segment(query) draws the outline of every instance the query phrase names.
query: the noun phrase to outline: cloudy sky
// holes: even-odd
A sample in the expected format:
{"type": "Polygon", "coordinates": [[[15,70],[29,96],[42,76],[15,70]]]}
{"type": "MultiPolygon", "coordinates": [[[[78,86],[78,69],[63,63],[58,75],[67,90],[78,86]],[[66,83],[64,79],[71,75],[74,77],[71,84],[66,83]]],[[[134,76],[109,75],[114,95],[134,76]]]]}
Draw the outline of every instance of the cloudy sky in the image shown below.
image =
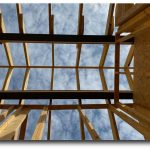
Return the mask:
{"type": "MultiPolygon", "coordinates": [[[[51,140],[80,140],[79,115],[76,110],[60,110],[52,112],[51,140]]],[[[77,4],[52,4],[52,14],[54,14],[54,33],[59,34],[77,34],[78,13],[79,5],[77,4]]],[[[22,4],[26,33],[35,33],[48,34],[48,5],[44,4],[22,4]]],[[[105,32],[105,28],[107,19],[109,4],[84,4],[84,8],[83,13],[85,18],[84,29],[84,35],[103,35],[105,32]]],[[[107,110],[100,109],[102,110],[86,110],[85,112],[92,123],[97,132],[103,140],[112,140],[112,133],[107,110]]],[[[28,48],[31,65],[48,66],[52,65],[51,52],[51,44],[28,44],[28,48]]],[[[75,66],[77,50],[76,49],[76,45],[72,44],[55,44],[55,66],[75,66]]],[[[53,90],[77,90],[76,86],[75,69],[55,69],[53,90]]],[[[29,90],[46,90],[50,89],[51,69],[31,69],[28,87],[29,90]]],[[[102,52],[103,45],[93,44],[83,44],[81,52],[80,66],[98,66],[102,52]]],[[[93,69],[79,69],[81,91],[82,90],[102,90],[102,86],[100,81],[99,70],[93,69]]],[[[2,12],[6,29],[8,33],[19,33],[16,9],[16,4],[0,4],[0,8],[2,12]]],[[[117,126],[119,130],[120,139],[125,140],[143,140],[143,136],[117,116],[116,115],[117,126]]],[[[10,46],[13,59],[14,65],[25,66],[25,60],[23,46],[21,43],[11,43],[10,46]]],[[[20,90],[22,85],[25,69],[14,69],[9,88],[11,90],[20,90]]],[[[29,121],[28,121],[26,138],[27,140],[31,139],[36,123],[37,122],[41,111],[32,110],[29,115],[29,121]]],[[[114,86],[113,84],[114,80],[114,71],[106,69],[104,71],[109,90],[113,90],[114,86]]],[[[105,66],[114,66],[114,45],[110,45],[109,51],[106,59],[105,66]]],[[[121,60],[120,65],[123,66],[129,50],[130,46],[121,46],[121,60]]],[[[0,65],[8,65],[5,52],[3,45],[0,45],[0,65]]],[[[120,75],[120,90],[130,90],[125,75],[120,75]]],[[[59,105],[60,104],[77,104],[78,100],[53,100],[53,104],[59,105]]],[[[2,88],[3,82],[8,69],[5,68],[0,68],[0,88],[2,88]]],[[[26,100],[25,104],[48,104],[48,100],[26,100]]],[[[82,103],[105,103],[105,100],[92,100],[84,99],[82,103]]],[[[85,127],[86,139],[91,141],[91,138],[86,128],[85,127]]],[[[17,104],[18,100],[10,100],[5,103],[17,104]]],[[[47,124],[44,131],[43,139],[46,139],[47,124]]]]}

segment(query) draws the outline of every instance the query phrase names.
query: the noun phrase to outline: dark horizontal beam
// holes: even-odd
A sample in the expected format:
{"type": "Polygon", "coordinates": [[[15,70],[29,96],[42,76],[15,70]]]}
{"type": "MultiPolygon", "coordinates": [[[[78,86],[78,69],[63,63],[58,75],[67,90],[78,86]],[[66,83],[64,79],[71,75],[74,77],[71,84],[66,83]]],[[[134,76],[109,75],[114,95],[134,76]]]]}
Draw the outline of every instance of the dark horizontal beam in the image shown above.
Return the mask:
{"type": "MultiPolygon", "coordinates": [[[[48,107],[49,110],[62,110],[73,109],[77,109],[78,107],[78,105],[73,105],[75,104],[71,105],[48,105],[50,106],[46,105],[29,105],[25,104],[27,105],[23,105],[19,106],[21,105],[11,104],[1,104],[0,107],[0,109],[7,109],[13,106],[13,109],[18,109],[20,107],[32,109],[43,109],[44,107],[48,107]]],[[[80,105],[82,109],[107,109],[109,105],[110,104],[82,104],[80,105]]],[[[125,104],[128,106],[133,107],[133,104],[125,104]]],[[[116,106],[117,107],[115,104],[111,104],[112,106],[116,106]]]]}
{"type": "MultiPolygon", "coordinates": [[[[6,42],[13,42],[18,43],[18,42],[35,43],[68,43],[68,44],[70,43],[74,44],[79,43],[83,43],[94,44],[98,43],[99,44],[115,44],[115,36],[107,35],[69,35],[47,34],[26,34],[8,33],[1,33],[0,36],[0,41],[1,43],[6,42]]],[[[132,44],[134,43],[134,39],[133,38],[124,42],[123,44],[132,44]]]]}
{"type": "MultiPolygon", "coordinates": [[[[80,91],[71,91],[73,90],[67,91],[33,91],[29,90],[31,91],[0,91],[0,99],[114,99],[114,91],[90,91],[92,90],[84,91],[86,90],[80,91]]],[[[120,99],[131,99],[133,98],[133,94],[132,91],[120,91],[119,96],[120,99]]]]}

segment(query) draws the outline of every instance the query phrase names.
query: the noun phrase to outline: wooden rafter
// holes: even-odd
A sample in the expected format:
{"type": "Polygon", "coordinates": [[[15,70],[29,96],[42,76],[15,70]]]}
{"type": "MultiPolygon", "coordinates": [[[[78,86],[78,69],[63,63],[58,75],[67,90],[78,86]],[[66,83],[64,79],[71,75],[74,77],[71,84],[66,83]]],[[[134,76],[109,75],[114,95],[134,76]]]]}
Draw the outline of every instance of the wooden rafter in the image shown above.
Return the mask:
{"type": "MultiPolygon", "coordinates": [[[[8,62],[9,66],[13,66],[13,61],[10,48],[9,44],[5,42],[6,43],[3,43],[5,50],[8,62]]],[[[0,9],[0,33],[6,33],[6,30],[4,22],[1,11],[0,9]]]]}
{"type": "MultiPolygon", "coordinates": [[[[115,118],[113,112],[111,112],[108,108],[108,113],[110,121],[112,132],[113,136],[115,140],[119,140],[119,135],[118,130],[116,124],[115,118]]],[[[100,74],[100,76],[102,84],[103,90],[108,91],[107,83],[106,82],[104,72],[103,70],[99,70],[100,74]]],[[[110,99],[104,99],[106,100],[106,104],[111,104],[111,103],[110,99]]]]}
{"type": "Polygon", "coordinates": [[[134,45],[132,45],[130,49],[127,57],[125,62],[124,67],[125,74],[127,78],[128,83],[131,90],[133,90],[133,80],[131,76],[131,71],[130,73],[129,67],[133,58],[134,52],[134,45]]]}
{"type": "MultiPolygon", "coordinates": [[[[114,9],[114,4],[110,4],[109,9],[107,21],[105,33],[105,35],[112,35],[113,34],[114,26],[114,19],[113,15],[114,9]]],[[[108,52],[109,46],[109,44],[104,44],[103,47],[102,57],[101,55],[99,66],[101,66],[99,67],[104,66],[105,60],[108,52]]]]}
{"type": "MultiPolygon", "coordinates": [[[[8,90],[9,84],[12,76],[13,70],[14,69],[10,68],[8,70],[3,84],[2,91],[4,91],[8,90]]],[[[3,104],[4,102],[5,101],[0,98],[0,104],[3,104]]]]}
{"type": "Polygon", "coordinates": [[[117,115],[126,122],[138,131],[146,137],[146,139],[149,139],[150,141],[150,130],[148,130],[144,127],[138,122],[136,121],[132,118],[121,111],[117,110],[114,106],[110,105],[109,108],[109,109],[117,115]]]}
{"type": "Polygon", "coordinates": [[[97,133],[94,128],[92,124],[84,113],[82,109],[81,110],[81,106],[78,106],[78,110],[80,114],[81,118],[88,130],[91,136],[94,141],[99,141],[100,139],[99,135],[97,133]]]}
{"type": "MultiPolygon", "coordinates": [[[[52,8],[51,4],[48,4],[48,8],[49,20],[49,34],[54,34],[54,15],[52,15],[52,8]]],[[[50,90],[53,90],[54,76],[54,64],[55,66],[54,61],[55,63],[54,58],[54,43],[52,43],[52,69],[51,73],[52,71],[51,76],[51,81],[50,90]]],[[[48,127],[47,140],[50,140],[51,136],[51,110],[49,110],[48,113],[48,127]]],[[[52,99],[50,99],[49,105],[52,105],[52,99]]]]}
{"type": "Polygon", "coordinates": [[[78,110],[80,119],[80,123],[81,139],[85,141],[84,125],[86,126],[93,140],[100,140],[99,136],[95,130],[92,124],[84,113],[82,109],[107,109],[109,115],[113,136],[115,140],[119,140],[119,136],[114,115],[114,113],[124,120],[138,131],[143,134],[146,139],[150,139],[150,128],[149,130],[150,123],[149,119],[145,115],[149,113],[148,111],[143,114],[143,109],[138,105],[136,110],[135,104],[127,104],[119,103],[119,99],[133,99],[133,80],[131,76],[135,72],[130,72],[130,69],[134,69],[134,67],[129,67],[133,57],[134,45],[132,45],[125,63],[123,67],[120,67],[119,62],[120,48],[120,44],[134,44],[134,38],[135,34],[138,34],[146,28],[150,27],[149,21],[145,22],[143,26],[139,26],[130,34],[126,36],[120,36],[120,33],[124,30],[128,31],[129,28],[134,26],[136,19],[141,19],[148,12],[150,8],[145,9],[145,13],[140,13],[124,24],[122,24],[117,33],[116,36],[113,36],[114,24],[114,20],[113,13],[115,4],[110,4],[106,26],[105,35],[84,35],[84,25],[83,4],[79,4],[78,24],[77,35],[60,35],[54,34],[54,15],[52,15],[52,8],[51,4],[48,4],[49,24],[49,34],[25,34],[25,27],[23,19],[23,14],[21,4],[16,4],[17,13],[18,17],[19,33],[6,33],[5,27],[1,11],[0,14],[0,43],[4,44],[9,66],[0,66],[0,68],[9,68],[1,91],[0,92],[0,109],[5,110],[0,115],[0,122],[6,119],[6,120],[0,127],[0,139],[5,140],[7,139],[24,140],[25,136],[29,110],[42,110],[35,128],[32,138],[32,140],[42,140],[43,133],[47,118],[48,116],[48,126],[47,139],[50,140],[51,128],[51,110],[78,110]],[[31,66],[28,51],[28,47],[27,43],[50,43],[52,46],[52,66],[31,66]],[[54,55],[54,43],[65,43],[69,44],[71,43],[76,44],[77,52],[76,62],[75,66],[55,66],[54,55]],[[27,87],[31,68],[51,68],[51,77],[50,90],[37,91],[28,91],[27,87]],[[53,90],[54,78],[54,70],[59,68],[66,69],[72,69],[73,67],[76,71],[76,76],[77,90],[73,91],[61,91],[53,90]],[[79,69],[99,69],[103,90],[91,91],[86,90],[84,91],[80,90],[79,69]],[[103,51],[100,60],[99,66],[80,66],[80,59],[82,44],[88,44],[103,44],[103,51]],[[19,42],[23,43],[24,52],[26,61],[26,66],[14,66],[8,42],[19,42]],[[26,70],[23,82],[22,89],[19,91],[9,91],[8,89],[12,73],[15,68],[25,68],[26,70]],[[115,44],[115,66],[111,67],[105,67],[104,65],[109,47],[109,44],[115,44]],[[107,85],[104,73],[104,69],[115,69],[114,91],[109,91],[107,85]],[[125,74],[127,78],[131,91],[119,91],[119,74],[125,74]],[[79,104],[75,105],[52,105],[52,99],[77,99],[79,104]],[[30,99],[49,99],[49,105],[28,105],[24,104],[24,99],[30,99]],[[106,104],[82,104],[82,99],[106,99],[106,104]],[[20,99],[19,104],[12,105],[4,104],[4,99],[20,99]],[[111,104],[111,99],[114,99],[115,104],[111,104]],[[121,72],[120,69],[124,69],[124,72],[121,72]],[[6,126],[9,122],[10,126],[6,126]]]}
{"type": "MultiPolygon", "coordinates": [[[[78,25],[77,34],[79,35],[83,35],[84,31],[84,23],[83,8],[83,4],[81,4],[79,5],[78,20],[78,25]]],[[[76,68],[77,66],[76,71],[76,78],[77,86],[77,90],[80,90],[80,85],[79,72],[78,68],[79,68],[80,59],[82,44],[77,44],[76,46],[77,50],[76,63],[76,68]]],[[[81,119],[81,115],[79,114],[80,125],[80,129],[81,139],[84,140],[85,140],[85,134],[83,120],[81,119]]],[[[80,106],[82,104],[82,100],[80,99],[78,99],[78,102],[80,106]]]]}
{"type": "MultiPolygon", "coordinates": [[[[83,35],[84,31],[84,23],[83,8],[83,4],[80,4],[79,6],[78,21],[78,27],[77,34],[79,35],[83,35]]],[[[76,62],[76,66],[78,67],[80,62],[80,58],[81,52],[82,44],[78,44],[76,45],[77,49],[77,53],[76,62]]]]}
{"type": "MultiPolygon", "coordinates": [[[[25,136],[26,127],[27,123],[27,118],[23,123],[20,128],[22,128],[17,130],[16,130],[14,138],[14,140],[17,140],[18,138],[22,140],[23,140],[23,139],[25,136]],[[19,135],[20,133],[20,137],[19,135]]],[[[29,79],[30,69],[26,69],[24,78],[22,87],[22,91],[27,90],[27,87],[29,79]]],[[[20,99],[19,104],[20,105],[24,105],[25,101],[22,99],[20,99]]],[[[27,117],[28,119],[28,114],[27,117]]]]}
{"type": "MultiPolygon", "coordinates": [[[[18,19],[19,31],[22,35],[23,34],[25,33],[25,28],[23,18],[23,12],[22,11],[21,4],[16,4],[17,12],[18,19]]],[[[27,43],[23,42],[24,53],[25,55],[26,65],[29,66],[30,66],[30,60],[29,56],[27,43]]]]}
{"type": "Polygon", "coordinates": [[[32,140],[41,140],[42,138],[43,133],[44,129],[47,116],[48,110],[46,106],[41,113],[40,116],[40,117],[34,131],[32,138],[32,140]]]}
{"type": "Polygon", "coordinates": [[[14,137],[15,133],[15,131],[19,128],[22,123],[26,118],[27,115],[29,111],[30,110],[26,108],[22,109],[21,107],[15,111],[0,127],[0,140],[10,140],[14,137]]]}
{"type": "Polygon", "coordinates": [[[1,122],[14,110],[14,106],[10,106],[9,108],[0,114],[0,122],[1,122]]]}
{"type": "Polygon", "coordinates": [[[137,119],[142,120],[142,123],[143,121],[146,125],[147,123],[147,126],[150,126],[150,119],[146,116],[142,114],[135,110],[137,109],[133,108],[132,108],[125,105],[126,104],[117,103],[117,107],[124,111],[132,116],[133,116],[137,119]]]}
{"type": "MultiPolygon", "coordinates": [[[[85,140],[85,134],[83,120],[82,121],[81,116],[79,112],[80,123],[80,127],[81,139],[84,140],[85,140]]],[[[78,69],[77,67],[76,72],[76,78],[77,86],[77,90],[80,90],[80,82],[78,69]]],[[[78,99],[78,102],[81,107],[82,104],[82,100],[80,99],[78,99]]]]}

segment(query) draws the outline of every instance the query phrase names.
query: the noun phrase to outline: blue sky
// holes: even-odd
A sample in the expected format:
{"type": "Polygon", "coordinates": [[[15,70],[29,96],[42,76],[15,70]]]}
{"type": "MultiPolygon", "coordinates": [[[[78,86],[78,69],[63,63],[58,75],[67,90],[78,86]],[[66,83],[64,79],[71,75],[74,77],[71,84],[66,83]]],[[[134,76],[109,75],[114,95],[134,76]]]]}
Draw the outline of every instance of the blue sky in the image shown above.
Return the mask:
{"type": "MultiPolygon", "coordinates": [[[[75,110],[63,110],[59,111],[52,111],[52,116],[51,139],[56,140],[76,140],[80,139],[79,116],[78,112],[75,110]]],[[[59,34],[77,34],[78,4],[52,4],[52,14],[54,14],[54,33],[59,34]]],[[[26,33],[39,33],[48,34],[48,6],[45,4],[22,4],[26,33]]],[[[85,17],[85,23],[84,34],[101,35],[105,34],[105,28],[107,19],[109,4],[84,4],[84,9],[83,13],[85,17]]],[[[107,110],[86,110],[85,112],[102,139],[107,140],[112,140],[112,135],[107,110]]],[[[51,44],[34,44],[30,43],[28,47],[31,65],[51,65],[51,44]]],[[[76,62],[76,54],[77,52],[75,44],[55,44],[55,65],[60,66],[64,65],[67,66],[74,66],[76,62]]],[[[76,86],[75,69],[55,69],[54,80],[54,90],[76,90],[76,86]]],[[[51,69],[31,69],[28,87],[28,89],[46,90],[50,89],[51,69]]],[[[80,66],[98,66],[100,58],[102,53],[103,45],[93,44],[83,44],[81,52],[80,66]]],[[[99,73],[98,70],[79,69],[79,73],[81,82],[81,90],[102,90],[99,73]]],[[[7,33],[19,33],[16,9],[16,4],[0,4],[0,8],[2,12],[7,33]]],[[[144,137],[130,126],[124,122],[118,117],[116,117],[117,125],[119,131],[120,139],[125,140],[142,140],[144,137]]],[[[14,65],[25,65],[24,53],[22,44],[18,43],[11,43],[10,46],[14,63],[14,65]]],[[[21,89],[22,82],[24,77],[25,69],[14,69],[11,81],[9,87],[12,90],[16,89],[17,90],[21,89]]],[[[26,139],[31,139],[36,123],[37,122],[41,111],[34,110],[29,113],[29,120],[27,130],[26,139]]],[[[114,74],[114,70],[104,70],[105,75],[109,90],[113,90],[114,74]]],[[[105,66],[114,66],[114,45],[110,45],[108,55],[106,59],[105,66]]],[[[123,66],[129,50],[130,46],[121,46],[121,66],[123,66]]],[[[0,65],[8,65],[4,48],[1,44],[0,47],[0,65]]],[[[120,90],[128,90],[129,88],[125,75],[120,75],[120,90]]],[[[78,100],[54,100],[52,104],[77,104],[78,100]]],[[[26,100],[25,104],[48,104],[48,100],[43,100],[39,101],[33,100],[26,100]]],[[[1,69],[0,70],[0,89],[1,87],[8,69],[1,69]]],[[[87,100],[83,100],[83,103],[105,103],[105,100],[87,100]]],[[[85,129],[86,137],[87,141],[91,139],[86,128],[85,129]]],[[[14,101],[6,101],[6,103],[18,103],[18,99],[14,101]]],[[[47,125],[44,132],[43,139],[46,139],[47,125]]]]}

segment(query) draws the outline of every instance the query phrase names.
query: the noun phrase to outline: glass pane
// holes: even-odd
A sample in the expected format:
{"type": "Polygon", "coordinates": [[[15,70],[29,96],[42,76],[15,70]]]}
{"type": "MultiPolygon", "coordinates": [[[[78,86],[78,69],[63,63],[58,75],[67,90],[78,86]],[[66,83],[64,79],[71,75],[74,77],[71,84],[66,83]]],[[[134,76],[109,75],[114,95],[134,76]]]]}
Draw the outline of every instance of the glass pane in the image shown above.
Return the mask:
{"type": "Polygon", "coordinates": [[[76,78],[75,69],[55,69],[54,72],[54,90],[76,90],[76,78]]]}
{"type": "Polygon", "coordinates": [[[99,70],[97,69],[81,69],[79,70],[80,84],[80,89],[83,90],[102,90],[101,82],[100,79],[99,70]]]}
{"type": "Polygon", "coordinates": [[[27,33],[44,34],[48,34],[49,32],[49,28],[48,11],[48,5],[46,4],[23,4],[22,7],[23,12],[24,16],[24,20],[26,32],[27,33]]]}

